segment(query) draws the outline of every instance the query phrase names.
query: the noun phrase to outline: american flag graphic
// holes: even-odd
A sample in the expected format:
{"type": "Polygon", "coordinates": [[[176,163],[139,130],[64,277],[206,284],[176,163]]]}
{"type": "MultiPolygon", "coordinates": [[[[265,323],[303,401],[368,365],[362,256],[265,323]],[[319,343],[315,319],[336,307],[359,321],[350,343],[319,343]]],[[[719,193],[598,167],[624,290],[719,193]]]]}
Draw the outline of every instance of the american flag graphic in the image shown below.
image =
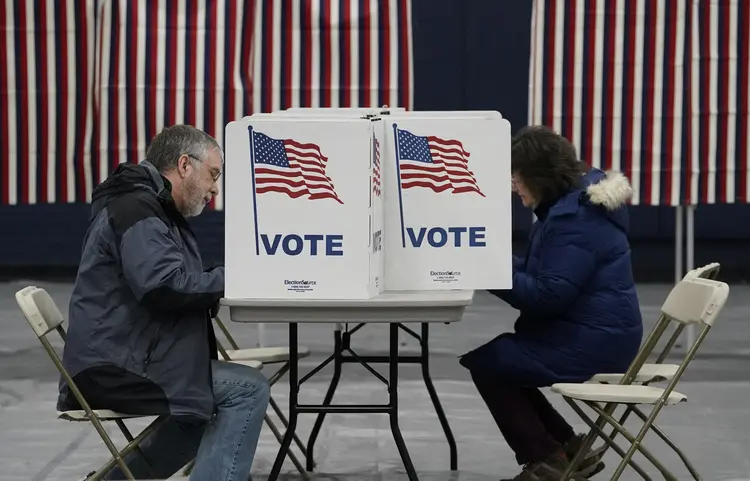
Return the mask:
{"type": "Polygon", "coordinates": [[[380,148],[380,143],[373,133],[373,174],[372,172],[373,180],[373,192],[376,197],[381,197],[381,171],[380,148]]]}
{"type": "Polygon", "coordinates": [[[393,124],[396,132],[397,160],[399,167],[401,187],[407,189],[416,187],[427,188],[437,192],[449,191],[453,194],[474,192],[484,197],[477,183],[473,173],[468,168],[470,153],[466,151],[460,141],[451,139],[446,140],[435,136],[417,136],[406,130],[399,129],[393,124]]]}
{"type": "Polygon", "coordinates": [[[577,148],[582,159],[599,168],[621,170],[630,180],[634,189],[633,204],[676,206],[704,203],[748,202],[748,186],[750,182],[750,130],[748,100],[750,45],[750,4],[745,0],[699,1],[669,0],[535,0],[532,19],[529,106],[529,124],[546,124],[570,139],[577,148]]]}
{"type": "Polygon", "coordinates": [[[265,134],[256,131],[250,127],[253,170],[254,174],[255,194],[262,194],[270,192],[281,193],[295,199],[305,196],[310,200],[327,199],[333,199],[343,204],[335,191],[331,178],[326,175],[327,157],[323,155],[318,145],[311,143],[303,143],[290,139],[274,139],[265,134]]]}

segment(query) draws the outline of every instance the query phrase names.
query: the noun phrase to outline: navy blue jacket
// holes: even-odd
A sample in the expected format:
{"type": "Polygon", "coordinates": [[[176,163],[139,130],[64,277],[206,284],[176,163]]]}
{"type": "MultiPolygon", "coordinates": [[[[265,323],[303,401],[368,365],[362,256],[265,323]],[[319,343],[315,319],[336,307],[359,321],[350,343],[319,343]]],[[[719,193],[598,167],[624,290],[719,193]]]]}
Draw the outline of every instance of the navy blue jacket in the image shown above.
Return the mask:
{"type": "Polygon", "coordinates": [[[627,236],[628,222],[627,202],[633,192],[623,174],[592,169],[584,177],[584,186],[565,195],[549,206],[540,206],[535,210],[538,220],[532,228],[528,253],[525,259],[514,257],[512,290],[489,291],[520,311],[514,333],[503,335],[462,357],[461,363],[470,370],[490,375],[512,385],[547,386],[557,382],[582,382],[599,372],[624,372],[638,351],[642,336],[642,320],[631,267],[631,253],[627,236]]]}

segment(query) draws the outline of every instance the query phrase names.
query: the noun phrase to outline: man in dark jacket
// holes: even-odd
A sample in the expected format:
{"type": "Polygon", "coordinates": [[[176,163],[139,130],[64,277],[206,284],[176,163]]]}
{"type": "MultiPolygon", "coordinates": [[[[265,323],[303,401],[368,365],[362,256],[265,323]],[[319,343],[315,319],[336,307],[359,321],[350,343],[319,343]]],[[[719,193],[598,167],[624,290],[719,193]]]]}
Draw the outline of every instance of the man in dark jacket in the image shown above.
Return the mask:
{"type": "MultiPolygon", "coordinates": [[[[552,406],[538,388],[560,382],[585,382],[597,373],[625,372],[639,350],[642,334],[642,321],[631,266],[627,203],[633,193],[628,180],[619,172],[588,169],[578,159],[574,148],[565,138],[545,127],[530,127],[514,137],[512,152],[513,188],[526,206],[534,209],[537,219],[532,228],[528,253],[524,258],[513,257],[513,289],[490,292],[520,311],[514,333],[506,333],[462,357],[461,364],[469,369],[476,385],[517,459],[525,468],[516,480],[552,481],[558,479],[580,446],[582,439],[552,406]]],[[[603,468],[598,451],[590,451],[578,474],[588,478],[603,468]]]]}
{"type": "MultiPolygon", "coordinates": [[[[222,153],[216,141],[206,133],[185,124],[166,128],[153,139],[144,161],[139,164],[122,164],[93,192],[91,222],[84,239],[81,260],[70,304],[68,337],[62,360],[93,409],[107,409],[130,414],[167,415],[170,421],[140,445],[151,469],[144,465],[141,457],[130,456],[125,459],[135,478],[167,478],[196,457],[192,479],[219,481],[248,479],[270,393],[266,378],[255,369],[217,360],[215,339],[210,318],[224,292],[224,267],[204,270],[196,240],[185,218],[199,215],[206,204],[218,193],[218,179],[222,171],[222,153]]],[[[64,381],[60,382],[59,410],[81,409],[64,381]]],[[[118,467],[114,469],[108,479],[124,479],[118,467]]]]}

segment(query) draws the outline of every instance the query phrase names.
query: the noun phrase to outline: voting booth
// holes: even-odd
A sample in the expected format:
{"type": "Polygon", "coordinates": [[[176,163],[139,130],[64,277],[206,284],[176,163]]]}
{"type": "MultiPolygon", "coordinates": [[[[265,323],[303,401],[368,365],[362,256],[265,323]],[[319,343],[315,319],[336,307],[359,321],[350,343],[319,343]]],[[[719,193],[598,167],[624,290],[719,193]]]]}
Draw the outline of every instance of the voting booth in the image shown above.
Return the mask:
{"type": "Polygon", "coordinates": [[[384,119],[386,126],[385,140],[388,153],[384,158],[386,205],[385,245],[386,252],[385,281],[388,290],[501,289],[512,287],[512,227],[510,153],[511,134],[509,122],[498,115],[480,115],[463,117],[445,116],[421,117],[416,114],[404,116],[394,114],[384,119]]]}
{"type": "Polygon", "coordinates": [[[382,235],[384,218],[382,189],[379,184],[383,122],[378,120],[329,118],[325,119],[287,119],[264,116],[232,122],[227,125],[225,146],[226,170],[226,231],[225,236],[226,298],[249,298],[366,299],[378,295],[384,288],[384,261],[382,235]]]}
{"type": "Polygon", "coordinates": [[[497,111],[407,112],[402,109],[334,109],[298,108],[278,112],[257,114],[229,124],[226,133],[226,248],[227,298],[299,298],[366,299],[388,290],[502,289],[512,287],[510,124],[497,111]],[[315,145],[313,157],[321,159],[326,184],[311,194],[302,194],[304,177],[289,188],[289,181],[267,185],[268,140],[263,136],[290,146],[284,153],[292,171],[300,153],[294,143],[315,145]],[[253,171],[263,184],[253,184],[253,171]]]}

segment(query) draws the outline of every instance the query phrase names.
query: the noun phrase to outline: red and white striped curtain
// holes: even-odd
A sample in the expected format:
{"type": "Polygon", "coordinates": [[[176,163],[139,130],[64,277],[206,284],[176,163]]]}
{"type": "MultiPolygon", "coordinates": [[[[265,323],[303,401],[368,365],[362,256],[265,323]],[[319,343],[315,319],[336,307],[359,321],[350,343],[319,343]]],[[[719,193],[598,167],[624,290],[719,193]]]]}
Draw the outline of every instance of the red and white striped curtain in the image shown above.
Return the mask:
{"type": "Polygon", "coordinates": [[[94,123],[93,104],[95,21],[97,0],[42,2],[30,0],[4,0],[0,7],[0,204],[68,203],[90,198],[92,183],[90,142],[94,123]]]}
{"type": "Polygon", "coordinates": [[[377,107],[384,106],[413,108],[413,70],[411,16],[411,0],[278,0],[261,2],[257,19],[254,56],[255,88],[253,92],[253,104],[257,111],[267,112],[296,106],[311,107],[377,107]]]}
{"type": "Polygon", "coordinates": [[[634,204],[659,205],[748,202],[749,160],[748,61],[750,57],[750,5],[742,0],[538,0],[534,4],[532,26],[529,98],[529,123],[549,125],[573,141],[582,159],[598,167],[622,170],[630,179],[635,189],[634,204]]]}
{"type": "MultiPolygon", "coordinates": [[[[0,74],[0,159],[2,166],[2,204],[26,204],[56,202],[89,202],[93,187],[102,181],[119,162],[138,162],[144,157],[149,141],[167,124],[190,123],[223,141],[225,123],[255,112],[298,106],[413,106],[413,70],[411,36],[411,0],[80,0],[60,2],[12,0],[0,7],[0,65],[11,66],[0,74]]],[[[222,208],[222,196],[217,197],[213,207],[222,208]]]]}
{"type": "MultiPolygon", "coordinates": [[[[251,54],[256,0],[106,0],[101,3],[97,37],[96,128],[94,150],[97,160],[95,167],[97,182],[102,182],[118,163],[143,160],[149,142],[165,125],[187,123],[205,131],[222,143],[226,123],[251,112],[252,78],[251,54]]],[[[213,202],[215,208],[223,208],[221,193],[213,202]]]]}

